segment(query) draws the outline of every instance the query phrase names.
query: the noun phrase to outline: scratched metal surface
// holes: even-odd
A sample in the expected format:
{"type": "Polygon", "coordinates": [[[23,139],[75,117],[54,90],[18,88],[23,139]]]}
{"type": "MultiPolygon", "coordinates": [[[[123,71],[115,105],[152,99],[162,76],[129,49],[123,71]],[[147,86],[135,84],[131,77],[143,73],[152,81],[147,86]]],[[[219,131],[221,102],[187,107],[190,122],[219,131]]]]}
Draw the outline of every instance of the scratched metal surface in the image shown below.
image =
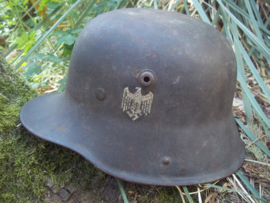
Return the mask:
{"type": "Polygon", "coordinates": [[[244,159],[245,151],[232,115],[231,107],[236,83],[236,64],[234,54],[229,44],[224,36],[212,27],[199,20],[177,13],[148,9],[123,9],[113,11],[100,15],[87,24],[76,41],[71,58],[66,91],[62,93],[55,93],[36,97],[25,104],[22,109],[20,115],[21,122],[30,132],[39,137],[76,151],[104,172],[127,181],[146,184],[170,186],[177,185],[188,185],[209,182],[226,177],[236,171],[241,165],[244,159]]]}

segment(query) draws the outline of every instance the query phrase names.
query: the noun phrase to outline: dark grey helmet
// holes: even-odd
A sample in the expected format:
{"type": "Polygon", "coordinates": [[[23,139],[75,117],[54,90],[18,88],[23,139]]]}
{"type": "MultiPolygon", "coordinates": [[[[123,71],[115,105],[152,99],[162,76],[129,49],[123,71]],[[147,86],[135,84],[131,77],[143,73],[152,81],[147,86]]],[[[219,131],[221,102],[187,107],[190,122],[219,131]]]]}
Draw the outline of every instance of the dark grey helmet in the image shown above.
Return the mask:
{"type": "Polygon", "coordinates": [[[123,9],[111,11],[98,16],[86,25],[77,39],[71,57],[66,90],[62,93],[56,93],[39,96],[26,103],[21,110],[20,117],[22,124],[32,133],[41,138],[76,151],[104,172],[127,181],[146,184],[170,186],[179,185],[189,185],[214,181],[230,175],[240,167],[245,157],[245,150],[233,117],[231,107],[236,84],[236,63],[234,53],[226,38],[217,30],[201,21],[182,14],[166,11],[147,9],[123,9]]]}

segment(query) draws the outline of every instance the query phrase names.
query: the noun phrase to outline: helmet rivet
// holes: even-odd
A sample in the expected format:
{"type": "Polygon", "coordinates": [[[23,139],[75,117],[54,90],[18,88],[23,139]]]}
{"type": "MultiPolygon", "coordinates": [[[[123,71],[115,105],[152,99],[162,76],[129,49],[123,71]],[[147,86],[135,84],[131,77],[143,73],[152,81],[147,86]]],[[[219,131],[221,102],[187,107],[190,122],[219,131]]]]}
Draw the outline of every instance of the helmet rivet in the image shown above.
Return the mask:
{"type": "Polygon", "coordinates": [[[96,98],[99,100],[101,100],[105,99],[106,95],[105,90],[102,88],[97,88],[95,91],[96,98]]]}
{"type": "Polygon", "coordinates": [[[171,161],[169,157],[164,157],[163,160],[163,164],[168,165],[171,161]]]}
{"type": "Polygon", "coordinates": [[[144,71],[139,75],[139,79],[140,83],[144,86],[149,86],[153,84],[154,84],[155,80],[155,77],[153,73],[149,71],[144,71]]]}

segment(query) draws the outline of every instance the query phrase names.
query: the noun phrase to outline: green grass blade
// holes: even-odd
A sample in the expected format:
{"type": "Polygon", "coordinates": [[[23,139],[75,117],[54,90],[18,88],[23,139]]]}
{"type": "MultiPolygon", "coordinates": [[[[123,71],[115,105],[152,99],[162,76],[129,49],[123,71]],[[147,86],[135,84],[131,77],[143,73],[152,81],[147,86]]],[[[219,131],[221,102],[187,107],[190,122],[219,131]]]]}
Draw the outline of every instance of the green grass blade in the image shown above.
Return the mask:
{"type": "Polygon", "coordinates": [[[221,8],[219,7],[214,17],[214,19],[213,19],[211,24],[212,24],[213,27],[216,23],[218,19],[221,12],[221,8]]]}
{"type": "Polygon", "coordinates": [[[116,8],[117,9],[123,8],[127,7],[130,2],[129,0],[122,0],[118,5],[116,8]]]}
{"type": "MultiPolygon", "coordinates": [[[[242,76],[246,83],[247,83],[245,73],[244,64],[243,59],[239,48],[236,44],[235,47],[235,52],[237,64],[237,67],[240,71],[242,76]]],[[[241,86],[242,93],[243,95],[244,107],[246,114],[246,118],[247,122],[249,122],[252,116],[252,111],[251,104],[246,94],[243,90],[243,87],[241,86]]],[[[235,23],[232,23],[231,27],[230,25],[233,35],[234,41],[238,39],[237,30],[235,23]]]]}
{"type": "Polygon", "coordinates": [[[211,9],[215,9],[213,8],[213,4],[214,4],[216,0],[212,0],[212,2],[210,4],[205,1],[202,1],[201,4],[203,4],[207,6],[209,8],[207,8],[203,11],[206,13],[211,9]]]}
{"type": "MultiPolygon", "coordinates": [[[[21,57],[24,52],[22,52],[10,63],[13,64],[21,57]]],[[[46,30],[52,23],[53,25],[54,20],[55,22],[56,15],[55,18],[51,19],[51,20],[48,24],[48,25],[45,26],[47,27],[43,28],[46,30]]],[[[58,12],[60,13],[65,9],[63,8],[58,12]]],[[[41,36],[38,36],[37,40],[40,39],[41,36]]],[[[46,23],[45,21],[44,23],[46,23]]],[[[17,48],[17,45],[16,46],[17,48]]]]}
{"type": "Polygon", "coordinates": [[[182,1],[184,2],[184,6],[186,14],[190,16],[190,14],[187,3],[187,0],[182,1]]]}
{"type": "Polygon", "coordinates": [[[259,121],[263,128],[265,133],[269,136],[267,137],[270,137],[270,131],[269,130],[265,124],[259,116],[258,117],[259,121]]]}
{"type": "Polygon", "coordinates": [[[246,93],[252,105],[258,116],[260,116],[265,123],[268,127],[269,129],[270,127],[270,122],[266,116],[257,102],[254,97],[251,93],[247,86],[247,85],[242,76],[240,72],[240,70],[236,71],[238,72],[237,77],[241,85],[241,88],[242,86],[245,93],[246,93]]]}
{"type": "Polygon", "coordinates": [[[253,195],[259,199],[260,197],[258,192],[250,183],[240,171],[238,170],[236,173],[238,176],[248,188],[253,194],[253,195]]]}
{"type": "Polygon", "coordinates": [[[37,48],[52,32],[67,16],[71,13],[73,9],[77,7],[83,0],[78,0],[66,11],[52,27],[39,39],[36,43],[27,53],[22,59],[15,67],[15,69],[18,69],[24,62],[37,48]]]}
{"type": "MultiPolygon", "coordinates": [[[[238,66],[238,79],[241,85],[242,90],[243,94],[246,94],[249,100],[258,116],[260,116],[264,122],[265,122],[268,127],[270,126],[270,123],[268,119],[265,115],[255,99],[249,90],[246,83],[245,79],[245,74],[241,72],[241,67],[238,66]]],[[[233,22],[230,26],[233,31],[234,32],[232,32],[234,36],[235,42],[239,42],[240,43],[236,43],[236,50],[239,46],[238,45],[240,45],[241,48],[242,46],[242,45],[239,41],[238,37],[238,33],[235,31],[235,27],[233,22]]],[[[254,67],[254,73],[255,75],[258,74],[258,80],[260,80],[261,79],[260,83],[267,88],[260,76],[252,63],[250,64],[248,64],[252,67],[254,67]]],[[[247,58],[245,58],[248,62],[250,59],[245,51],[246,50],[241,50],[243,55],[247,58]]],[[[222,11],[223,15],[223,20],[229,22],[229,21],[224,11],[222,11]]],[[[264,90],[269,93],[269,90],[267,89],[264,90]]],[[[244,104],[247,105],[247,103],[244,104]]],[[[225,28],[226,30],[226,25],[225,28]]]]}
{"type": "Polygon", "coordinates": [[[122,196],[124,201],[124,203],[128,203],[128,200],[124,190],[122,182],[118,179],[116,179],[120,190],[122,196]]]}
{"type": "Polygon", "coordinates": [[[228,0],[223,0],[227,5],[238,13],[240,14],[249,20],[249,16],[246,11],[241,8],[237,5],[236,5],[234,1],[228,0]]]}
{"type": "MultiPolygon", "coordinates": [[[[232,26],[231,26],[234,31],[233,33],[234,37],[235,48],[240,50],[236,51],[236,54],[241,53],[243,56],[246,62],[254,77],[258,83],[268,99],[270,100],[270,92],[268,88],[265,84],[257,70],[250,58],[248,53],[245,50],[242,44],[239,40],[238,35],[236,28],[236,26],[234,22],[232,22],[232,26]]],[[[242,74],[243,78],[246,76],[242,74]]],[[[244,68],[242,67],[241,67],[242,69],[244,68]]]]}
{"type": "Polygon", "coordinates": [[[220,190],[224,190],[232,192],[241,193],[247,195],[252,196],[259,200],[264,201],[262,202],[268,203],[266,200],[262,199],[259,198],[250,194],[244,193],[246,192],[231,189],[215,185],[211,184],[204,184],[205,186],[218,189],[220,190]]]}
{"type": "MultiPolygon", "coordinates": [[[[244,65],[241,53],[238,46],[235,46],[235,52],[237,64],[237,68],[239,69],[242,76],[246,83],[246,81],[244,65]]],[[[243,97],[244,104],[244,108],[246,113],[246,118],[247,122],[249,122],[251,117],[252,117],[252,111],[251,104],[246,94],[243,90],[242,86],[241,86],[243,97]]],[[[234,42],[236,37],[238,40],[238,33],[237,28],[234,22],[230,26],[231,31],[233,34],[233,35],[234,42]]],[[[227,25],[229,21],[226,14],[225,15],[223,11],[222,13],[222,16],[224,21],[225,21],[227,25]]],[[[231,44],[233,44],[233,41],[230,41],[231,44]]],[[[227,33],[228,34],[230,34],[228,30],[227,33]]],[[[225,27],[226,29],[226,26],[225,27]]]]}
{"type": "Polygon", "coordinates": [[[240,191],[231,189],[216,185],[210,184],[204,184],[205,186],[218,189],[220,190],[224,190],[232,192],[236,192],[239,193],[237,192],[242,193],[244,192],[240,191]]]}
{"type": "Polygon", "coordinates": [[[200,16],[203,21],[211,25],[211,24],[206,14],[201,5],[198,1],[199,0],[192,0],[193,3],[200,16]]]}
{"type": "Polygon", "coordinates": [[[75,27],[79,27],[78,26],[81,22],[83,19],[87,14],[93,6],[97,1],[98,0],[93,0],[90,2],[88,2],[88,4],[81,15],[79,17],[76,23],[75,22],[75,27]]]}
{"type": "Polygon", "coordinates": [[[270,16],[269,16],[264,25],[266,27],[267,27],[270,21],[270,16]]]}
{"type": "Polygon", "coordinates": [[[259,23],[263,25],[263,22],[260,14],[255,4],[255,1],[251,1],[248,3],[251,3],[251,5],[253,9],[252,9],[254,12],[256,16],[256,20],[257,19],[259,23]]]}
{"type": "Polygon", "coordinates": [[[154,0],[154,9],[158,9],[157,0],[154,0]]]}
{"type": "Polygon", "coordinates": [[[235,42],[239,48],[248,66],[254,77],[260,86],[265,95],[268,99],[269,101],[270,99],[270,92],[268,88],[265,84],[263,80],[255,67],[250,58],[245,50],[243,46],[240,42],[239,39],[236,39],[235,42]]]}
{"type": "Polygon", "coordinates": [[[171,11],[173,11],[179,3],[181,0],[177,0],[176,2],[170,10],[171,11]]]}
{"type": "MultiPolygon", "coordinates": [[[[258,83],[268,99],[270,100],[270,92],[268,88],[265,84],[263,80],[252,62],[248,54],[245,50],[243,46],[240,42],[238,36],[237,29],[236,31],[236,26],[233,21],[231,27],[232,28],[234,37],[235,48],[240,50],[238,51],[237,49],[236,54],[236,56],[241,54],[239,54],[240,52],[243,56],[246,62],[254,77],[258,83]]],[[[243,79],[245,77],[243,64],[241,64],[240,68],[242,71],[242,75],[243,79]]],[[[241,59],[242,61],[242,56],[241,59]]]]}
{"type": "MultiPolygon", "coordinates": [[[[252,134],[249,130],[239,119],[235,118],[235,119],[237,123],[242,129],[249,138],[253,141],[254,141],[258,138],[256,136],[252,134]]],[[[255,144],[270,157],[270,151],[262,144],[260,140],[257,140],[255,144]]]]}
{"type": "Polygon", "coordinates": [[[193,201],[190,195],[186,186],[183,187],[183,188],[186,195],[187,196],[190,203],[193,203],[193,201]]]}
{"type": "Polygon", "coordinates": [[[5,59],[13,50],[17,48],[17,44],[14,45],[9,49],[7,53],[4,54],[5,59]]]}
{"type": "MultiPolygon", "coordinates": [[[[37,25],[32,29],[28,32],[30,33],[32,30],[36,30],[36,31],[42,27],[56,12],[57,14],[57,10],[58,12],[59,10],[63,5],[62,3],[60,6],[56,8],[45,18],[37,25]]],[[[16,44],[12,46],[7,53],[4,54],[4,57],[7,57],[13,50],[17,48],[17,44],[16,44]]]]}
{"type": "Polygon", "coordinates": [[[223,10],[221,10],[222,15],[223,19],[223,25],[224,23],[223,30],[224,28],[223,32],[224,34],[227,38],[227,39],[231,45],[233,44],[232,39],[232,37],[227,27],[228,23],[228,20],[226,15],[225,15],[223,10]]]}
{"type": "MultiPolygon", "coordinates": [[[[64,7],[63,9],[64,4],[62,4],[57,7],[42,20],[35,28],[32,29],[37,30],[39,29],[44,25],[57,13],[60,13],[58,12],[61,8],[61,11],[59,12],[63,11],[64,7]]],[[[53,18],[52,21],[54,20],[53,18]]]]}
{"type": "Polygon", "coordinates": [[[258,22],[256,21],[251,7],[249,0],[245,0],[246,6],[247,9],[250,17],[251,21],[256,33],[257,37],[262,41],[263,41],[261,33],[258,26],[258,22]]]}
{"type": "MultiPolygon", "coordinates": [[[[250,20],[249,14],[244,10],[237,5],[236,6],[235,2],[227,0],[223,0],[230,8],[236,11],[236,12],[240,14],[244,17],[245,17],[246,20],[250,20]]],[[[267,29],[263,23],[257,22],[257,24],[261,30],[262,29],[266,34],[270,35],[270,31],[267,29]]]]}
{"type": "MultiPolygon", "coordinates": [[[[250,1],[251,5],[256,16],[257,21],[258,19],[258,24],[262,24],[263,26],[263,21],[259,12],[255,4],[255,1],[250,1]]],[[[269,40],[268,35],[270,35],[270,30],[268,34],[264,33],[262,33],[262,41],[264,40],[267,46],[268,45],[269,47],[270,43],[270,38],[269,40]]],[[[270,59],[267,58],[267,61],[269,65],[270,63],[270,59]]],[[[268,32],[268,29],[267,30],[268,32]]]]}
{"type": "Polygon", "coordinates": [[[257,38],[259,37],[256,36],[244,25],[231,13],[221,1],[222,0],[217,0],[219,4],[222,8],[222,10],[226,12],[231,19],[232,20],[239,26],[242,30],[254,43],[257,47],[261,49],[262,53],[266,58],[270,58],[270,51],[268,47],[257,38]]]}

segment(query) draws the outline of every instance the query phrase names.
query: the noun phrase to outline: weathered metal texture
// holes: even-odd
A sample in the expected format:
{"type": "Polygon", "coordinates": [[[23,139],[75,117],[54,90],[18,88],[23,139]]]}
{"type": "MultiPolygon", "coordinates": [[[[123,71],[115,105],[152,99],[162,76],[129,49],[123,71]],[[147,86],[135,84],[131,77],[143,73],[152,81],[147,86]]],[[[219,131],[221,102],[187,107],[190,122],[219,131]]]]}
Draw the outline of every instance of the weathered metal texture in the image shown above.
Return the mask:
{"type": "Polygon", "coordinates": [[[79,153],[101,170],[111,175],[128,181],[146,184],[170,186],[177,185],[189,185],[208,182],[223,178],[235,172],[242,164],[245,154],[244,146],[239,137],[239,133],[232,115],[231,107],[236,83],[236,64],[234,54],[229,44],[224,36],[212,27],[199,20],[177,13],[148,9],[123,9],[109,12],[98,16],[85,26],[75,44],[71,57],[66,92],[39,96],[26,103],[22,108],[20,116],[23,125],[32,133],[41,138],[66,147],[79,153]]]}

